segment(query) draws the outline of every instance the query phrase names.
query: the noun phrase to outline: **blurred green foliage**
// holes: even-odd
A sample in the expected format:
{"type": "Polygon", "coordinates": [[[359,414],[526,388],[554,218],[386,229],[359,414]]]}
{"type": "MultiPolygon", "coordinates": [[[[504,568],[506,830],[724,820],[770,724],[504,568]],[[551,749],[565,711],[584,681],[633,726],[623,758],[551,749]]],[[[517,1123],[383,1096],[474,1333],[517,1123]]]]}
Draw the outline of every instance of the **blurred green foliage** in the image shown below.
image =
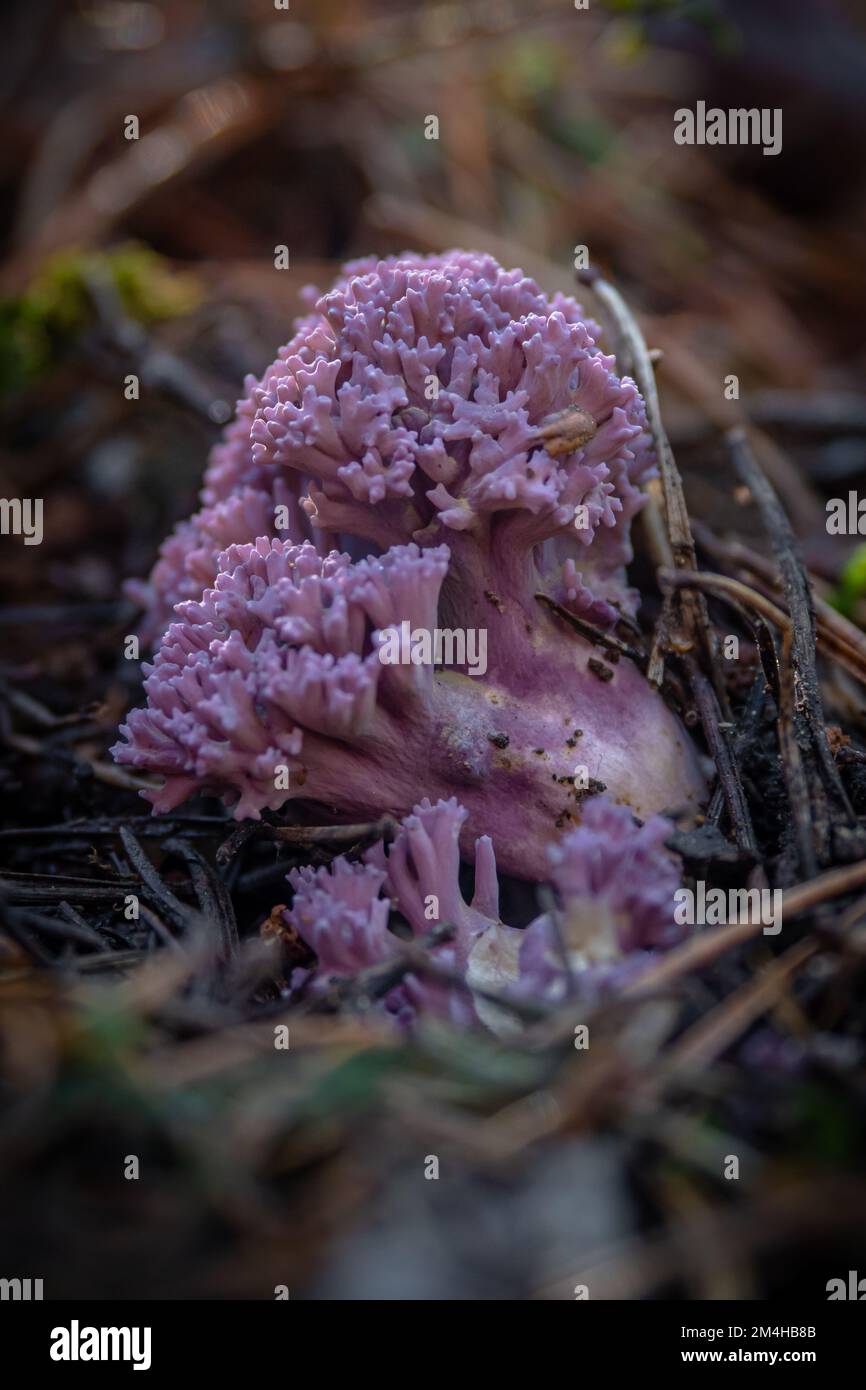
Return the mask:
{"type": "Polygon", "coordinates": [[[127,243],[104,251],[65,250],[48,259],[22,295],[0,300],[0,396],[8,396],[39,380],[61,358],[78,336],[97,321],[93,287],[101,283],[116,297],[119,311],[142,325],[189,314],[200,302],[203,295],[193,274],[173,270],[159,254],[136,243],[127,243]]]}
{"type": "Polygon", "coordinates": [[[714,47],[722,51],[730,51],[739,47],[739,31],[729,15],[725,14],[718,0],[603,0],[606,9],[613,15],[627,21],[627,37],[624,42],[623,56],[636,57],[653,42],[646,26],[654,19],[668,19],[704,32],[714,47]]]}
{"type": "Polygon", "coordinates": [[[830,603],[841,613],[850,619],[854,619],[858,602],[866,596],[866,544],[857,547],[849,557],[842,571],[837,588],[829,597],[830,603]]]}

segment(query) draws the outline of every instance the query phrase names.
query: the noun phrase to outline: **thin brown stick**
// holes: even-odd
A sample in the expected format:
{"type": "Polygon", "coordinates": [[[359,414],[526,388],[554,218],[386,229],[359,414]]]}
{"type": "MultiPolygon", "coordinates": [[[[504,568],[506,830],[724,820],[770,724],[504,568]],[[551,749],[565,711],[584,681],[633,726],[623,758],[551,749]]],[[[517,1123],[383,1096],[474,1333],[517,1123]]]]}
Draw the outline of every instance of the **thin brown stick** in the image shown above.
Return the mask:
{"type": "Polygon", "coordinates": [[[815,618],[811,591],[793,532],[784,509],[752,452],[746,432],[740,428],[728,431],[727,440],[735,466],[754,499],[770,537],[782,577],[792,627],[791,660],[795,686],[794,707],[797,725],[809,742],[822,781],[812,783],[810,800],[813,822],[813,842],[827,850],[830,837],[827,797],[850,818],[853,813],[834,762],[827,738],[815,658],[816,642],[815,618]]]}
{"type": "MultiPolygon", "coordinates": [[[[757,588],[741,579],[709,571],[696,572],[660,570],[657,576],[661,585],[672,587],[694,586],[710,596],[720,599],[739,611],[744,607],[748,607],[776,626],[783,635],[791,626],[789,616],[765,590],[764,586],[757,588]]],[[[859,643],[850,643],[843,629],[817,612],[817,647],[823,654],[836,660],[845,670],[862,684],[866,684],[866,642],[861,653],[859,643]]]]}
{"type": "MultiPolygon", "coordinates": [[[[654,369],[642,332],[626,301],[616,288],[593,271],[587,270],[578,273],[579,280],[590,287],[615,323],[630,360],[629,364],[643,396],[659,465],[668,533],[675,569],[697,570],[696,554],[681,479],[662,419],[654,369]]],[[[687,638],[693,643],[696,653],[703,657],[712,670],[712,645],[705,602],[700,595],[681,598],[679,609],[687,638]]],[[[663,663],[662,654],[654,649],[649,666],[648,677],[660,686],[663,663]]]]}
{"type": "MultiPolygon", "coordinates": [[[[837,660],[852,675],[866,685],[866,634],[832,606],[816,591],[814,576],[808,575],[817,625],[818,648],[837,660]]],[[[716,561],[735,569],[745,571],[751,583],[773,602],[779,600],[780,579],[774,563],[739,541],[720,540],[704,525],[696,523],[694,530],[700,544],[716,561]]]]}
{"type": "Polygon", "coordinates": [[[645,669],[647,662],[646,656],[611,633],[606,633],[568,610],[544,593],[538,591],[533,597],[561,618],[588,641],[620,656],[625,656],[641,668],[645,669]]]}
{"type": "Polygon", "coordinates": [[[808,939],[797,943],[687,1031],[671,1050],[665,1061],[663,1072],[666,1080],[678,1072],[705,1066],[715,1059],[757,1020],[777,1003],[787,987],[792,976],[814,955],[819,943],[814,939],[808,939]]]}
{"type": "MultiPolygon", "coordinates": [[[[671,950],[658,964],[624,987],[623,994],[627,996],[656,991],[669,985],[684,975],[704,968],[726,952],[758,935],[764,925],[758,920],[750,921],[705,930],[671,950]]],[[[836,898],[866,885],[866,859],[856,863],[828,871],[807,882],[783,891],[782,914],[784,920],[792,920],[836,898]]]]}
{"type": "Polygon", "coordinates": [[[330,843],[343,844],[366,838],[391,838],[398,827],[394,817],[385,815],[377,821],[344,825],[307,827],[297,826],[268,827],[271,833],[267,836],[281,842],[301,845],[326,844],[330,843]]]}
{"type": "Polygon", "coordinates": [[[779,665],[780,688],[779,693],[778,728],[781,762],[795,834],[801,868],[811,878],[817,870],[810,805],[809,784],[797,736],[797,720],[795,674],[791,657],[792,637],[790,625],[782,636],[782,659],[779,665]]]}
{"type": "Polygon", "coordinates": [[[755,859],[760,857],[748,804],[742,784],[729,728],[722,726],[721,714],[713,687],[692,658],[686,658],[685,662],[692,690],[718,773],[735,840],[738,846],[755,859]]]}
{"type": "Polygon", "coordinates": [[[127,857],[151,896],[175,927],[183,931],[189,929],[197,915],[193,909],[182,903],[167,886],[130,831],[122,827],[121,838],[127,857]]]}
{"type": "Polygon", "coordinates": [[[730,602],[732,606],[739,609],[744,607],[753,609],[784,632],[790,628],[790,621],[785,613],[766,596],[742,582],[724,575],[706,571],[663,571],[658,574],[659,582],[665,587],[695,587],[712,596],[730,602]]]}

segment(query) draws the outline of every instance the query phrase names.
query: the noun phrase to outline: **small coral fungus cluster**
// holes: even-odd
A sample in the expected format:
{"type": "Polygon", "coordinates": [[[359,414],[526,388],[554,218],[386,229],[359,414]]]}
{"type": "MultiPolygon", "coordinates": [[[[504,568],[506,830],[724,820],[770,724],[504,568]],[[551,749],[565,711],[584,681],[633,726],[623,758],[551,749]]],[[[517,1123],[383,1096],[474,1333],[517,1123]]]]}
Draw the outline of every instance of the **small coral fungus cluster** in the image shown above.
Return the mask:
{"type": "Polygon", "coordinates": [[[297,971],[293,984],[316,990],[398,955],[401,939],[389,929],[390,908],[398,909],[416,937],[430,930],[431,920],[449,924],[452,938],[430,951],[431,972],[419,978],[409,972],[384,1000],[385,1008],[406,1024],[422,1009],[465,1022],[477,1018],[498,1032],[507,1029],[509,1014],[499,1001],[557,1003],[570,994],[589,1003],[639,974],[659,951],[681,940],[684,929],[675,922],[674,903],[680,877],[677,859],[664,846],[674,827],[660,815],[639,826],[628,810],[599,795],[586,802],[581,823],[548,847],[549,872],[557,902],[523,931],[501,923],[495,850],[488,836],[476,840],[474,896],[467,906],[458,883],[460,832],[467,813],[454,799],[432,805],[426,799],[405,819],[387,854],[380,844],[359,863],[340,857],[324,868],[293,870],[289,877],[296,895],[284,919],[316,953],[318,965],[314,972],[297,971]]]}
{"type": "MultiPolygon", "coordinates": [[[[341,969],[393,948],[383,891],[394,897],[413,926],[407,861],[428,836],[468,855],[478,837],[489,836],[502,869],[535,881],[591,879],[608,832],[614,856],[628,839],[620,818],[693,808],[703,785],[688,738],[657,692],[629,659],[601,661],[597,650],[558,618],[555,605],[602,629],[634,614],[638,596],[626,586],[630,524],[654,466],[643,401],[597,344],[598,331],[571,298],[547,296],[522,271],[506,271],[489,257],[459,252],[349,265],[332,291],[318,299],[260,381],[252,380],[223,441],[212,453],[202,494],[202,508],[167,541],[148,584],[135,586],[157,652],[145,680],[147,705],[130,713],[117,759],[162,776],[160,789],[147,793],[157,811],[170,810],[195,791],[216,792],[233,804],[237,818],[275,811],[293,797],[319,806],[338,820],[379,816],[406,818],[388,861],[300,875],[296,880],[295,921],[326,967],[341,969]],[[607,791],[606,809],[586,842],[591,792],[607,791]]],[[[480,838],[480,900],[442,913],[460,929],[445,950],[469,971],[497,921],[491,842],[480,838]]],[[[511,981],[534,979],[554,994],[562,986],[546,925],[526,931],[519,954],[503,937],[511,981]]],[[[642,906],[617,908],[609,939],[627,949],[665,943],[667,927],[642,906]]],[[[394,1009],[449,995],[428,983],[405,983],[394,1009]]]]}

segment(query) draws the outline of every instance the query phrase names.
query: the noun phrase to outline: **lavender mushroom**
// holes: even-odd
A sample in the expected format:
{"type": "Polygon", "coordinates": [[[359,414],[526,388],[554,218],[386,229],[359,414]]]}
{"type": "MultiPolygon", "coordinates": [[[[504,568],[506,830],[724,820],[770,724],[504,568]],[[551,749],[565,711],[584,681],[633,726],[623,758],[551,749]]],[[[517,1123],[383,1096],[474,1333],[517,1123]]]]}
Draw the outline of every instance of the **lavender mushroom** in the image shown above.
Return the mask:
{"type": "Polygon", "coordinates": [[[598,621],[609,621],[636,600],[622,583],[621,564],[629,558],[628,529],[653,463],[643,404],[633,382],[614,376],[614,361],[597,348],[598,329],[569,296],[547,296],[519,270],[506,271],[490,256],[453,251],[440,256],[352,262],[329,294],[321,297],[259,382],[248,376],[236,417],[210,458],[200,512],[168,539],[148,585],[133,585],[132,593],[148,605],[151,632],[164,630],[177,600],[198,597],[215,574],[220,550],[270,533],[327,550],[335,537],[359,537],[378,546],[472,531],[474,542],[459,549],[470,574],[489,567],[488,581],[503,580],[531,547],[548,591],[598,621]]]}
{"type": "Polygon", "coordinates": [[[600,995],[636,976],[654,960],[656,953],[680,942],[686,933],[674,917],[675,895],[681,880],[679,859],[664,847],[674,828],[669,820],[656,815],[639,827],[627,808],[600,796],[586,802],[580,824],[547,848],[550,874],[560,904],[556,923],[546,913],[527,927],[520,945],[519,970],[520,986],[532,995],[553,1002],[565,996],[572,976],[584,996],[600,995]]]}
{"type": "MultiPolygon", "coordinates": [[[[328,867],[295,869],[288,874],[295,898],[283,918],[318,956],[317,970],[312,974],[313,986],[320,989],[336,978],[349,977],[392,956],[399,948],[399,939],[387,928],[391,906],[399,908],[415,936],[422,936],[435,924],[446,921],[454,930],[453,938],[432,949],[431,958],[439,968],[465,977],[473,951],[487,935],[504,930],[498,922],[498,880],[490,838],[482,837],[475,845],[475,892],[471,906],[466,904],[459,887],[459,835],[467,813],[454,799],[433,805],[425,798],[404,821],[387,855],[381,845],[369,853],[365,864],[353,863],[340,856],[328,867]]],[[[385,1007],[406,1025],[421,1011],[431,1012],[465,1024],[477,1019],[471,998],[464,990],[410,973],[385,998],[385,1007]]],[[[310,982],[306,971],[293,984],[310,982]]]]}
{"type": "Polygon", "coordinates": [[[696,757],[683,728],[631,661],[599,662],[594,647],[562,625],[536,597],[540,593],[603,627],[634,611],[636,596],[624,582],[631,522],[654,464],[643,405],[635,387],[596,346],[597,330],[567,297],[546,298],[532,281],[486,257],[457,253],[351,265],[258,383],[248,382],[248,397],[209,466],[202,510],[167,542],[148,591],[152,628],[173,602],[176,610],[145,681],[148,705],[130,714],[116,758],[165,778],[151,798],[156,810],[169,810],[197,790],[215,790],[234,803],[236,817],[257,816],[295,796],[319,803],[340,818],[409,813],[422,789],[435,799],[459,796],[468,813],[461,837],[464,853],[484,833],[491,835],[503,868],[528,877],[543,877],[550,833],[577,821],[586,792],[603,789],[644,818],[664,808],[696,809],[704,791],[696,757]]]}
{"type": "Polygon", "coordinates": [[[319,990],[387,959],[399,950],[399,940],[389,929],[390,907],[398,908],[416,937],[440,921],[454,927],[454,939],[431,950],[431,961],[465,980],[465,990],[408,974],[385,998],[385,1008],[407,1026],[423,1013],[483,1024],[499,1034],[514,1031],[515,1015],[489,997],[496,994],[548,1006],[562,1001],[571,988],[580,1002],[592,1002],[637,975],[686,934],[674,919],[675,892],[680,882],[679,860],[664,847],[674,825],[660,816],[640,826],[626,809],[599,795],[586,803],[582,825],[548,846],[549,873],[558,897],[557,924],[545,913],[522,931],[500,921],[496,859],[488,836],[475,843],[475,889],[471,904],[466,903],[459,887],[459,842],[467,811],[453,799],[432,805],[425,798],[406,819],[388,853],[381,845],[369,852],[364,863],[351,863],[341,856],[326,868],[293,870],[288,876],[296,894],[285,919],[318,956],[316,971],[297,973],[292,983],[319,990]]]}

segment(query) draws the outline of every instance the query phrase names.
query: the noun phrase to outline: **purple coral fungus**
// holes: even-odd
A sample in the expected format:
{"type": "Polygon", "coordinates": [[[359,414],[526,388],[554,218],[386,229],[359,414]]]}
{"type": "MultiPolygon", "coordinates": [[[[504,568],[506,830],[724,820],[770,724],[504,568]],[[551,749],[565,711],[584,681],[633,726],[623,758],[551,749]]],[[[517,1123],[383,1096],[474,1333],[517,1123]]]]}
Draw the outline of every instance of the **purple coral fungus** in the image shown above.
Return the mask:
{"type": "Polygon", "coordinates": [[[639,827],[628,809],[600,796],[586,802],[580,824],[547,848],[551,878],[559,902],[555,922],[552,913],[545,913],[528,926],[520,946],[519,975],[521,984],[531,995],[553,1001],[565,996],[572,977],[578,981],[584,995],[601,994],[639,973],[654,957],[653,953],[676,945],[686,933],[674,916],[675,894],[681,879],[679,860],[664,847],[674,828],[666,818],[656,815],[639,827]]]}
{"type": "Polygon", "coordinates": [[[543,877],[550,833],[577,820],[587,790],[604,790],[643,817],[665,808],[695,808],[704,790],[696,759],[683,729],[632,661],[599,662],[590,643],[564,627],[538,600],[539,593],[604,627],[635,608],[635,596],[625,582],[629,529],[654,462],[640,395],[597,345],[597,330],[567,296],[546,297],[521,271],[505,271],[490,257],[457,253],[350,265],[259,382],[247,381],[248,396],[209,465],[201,512],[167,541],[148,590],[152,628],[177,603],[145,683],[148,705],[131,713],[116,758],[164,777],[162,789],[147,793],[157,810],[169,810],[196,790],[216,791],[234,803],[235,816],[256,816],[295,797],[321,804],[340,818],[411,812],[420,791],[445,800],[457,793],[468,814],[460,836],[464,854],[481,834],[490,834],[504,869],[529,877],[543,877]],[[409,641],[399,664],[387,660],[385,647],[399,630],[409,641]],[[471,636],[483,637],[484,661],[473,668],[466,654],[471,636]]]}
{"type": "Polygon", "coordinates": [[[401,942],[389,928],[390,908],[397,908],[417,938],[440,921],[453,927],[453,939],[432,949],[429,959],[458,979],[450,985],[409,974],[386,996],[385,1007],[405,1025],[422,1012],[483,1023],[497,1032],[509,1032],[514,1018],[490,996],[545,1005],[560,1003],[572,985],[581,1002],[591,1002],[647,967],[660,952],[680,942],[686,931],[674,921],[675,894],[680,882],[679,860],[664,847],[674,825],[660,816],[640,826],[627,810],[600,795],[586,803],[582,825],[548,847],[550,876],[558,898],[556,921],[546,912],[522,931],[500,921],[496,862],[490,839],[482,836],[475,843],[475,887],[471,904],[467,904],[459,887],[459,839],[466,812],[454,799],[432,805],[425,798],[404,821],[388,852],[380,844],[359,864],[340,857],[326,868],[293,870],[289,877],[296,894],[285,919],[318,956],[316,971],[302,982],[322,989],[335,978],[350,977],[397,954],[401,942]]]}
{"type": "MultiPolygon", "coordinates": [[[[498,918],[498,882],[491,842],[484,836],[475,845],[475,892],[471,905],[465,902],[458,881],[460,862],[459,836],[467,812],[453,799],[432,805],[425,798],[404,821],[387,855],[381,844],[368,854],[365,863],[354,863],[340,857],[323,869],[293,869],[289,876],[295,898],[284,919],[317,955],[316,984],[321,987],[335,978],[350,977],[393,956],[399,949],[399,938],[388,929],[391,906],[397,908],[417,938],[441,921],[453,928],[453,937],[431,950],[431,961],[441,969],[465,978],[473,952],[484,938],[501,930],[498,918]]],[[[466,1024],[476,1017],[470,994],[456,986],[409,973],[385,998],[386,1009],[408,1023],[419,1011],[432,1012],[466,1024]]]]}

